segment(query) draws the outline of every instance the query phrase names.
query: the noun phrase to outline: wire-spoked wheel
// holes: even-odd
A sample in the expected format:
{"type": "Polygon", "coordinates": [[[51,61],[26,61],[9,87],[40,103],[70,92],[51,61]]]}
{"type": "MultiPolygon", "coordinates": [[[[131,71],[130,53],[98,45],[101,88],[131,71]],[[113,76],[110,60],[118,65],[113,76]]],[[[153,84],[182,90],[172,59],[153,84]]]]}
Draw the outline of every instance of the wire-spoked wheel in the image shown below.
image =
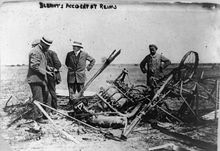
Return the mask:
{"type": "Polygon", "coordinates": [[[188,95],[188,92],[182,91],[183,89],[185,90],[189,90],[193,89],[191,87],[195,84],[191,82],[194,75],[198,66],[199,60],[198,53],[193,51],[188,51],[183,57],[180,62],[179,66],[173,70],[169,75],[168,73],[169,76],[157,92],[157,94],[163,93],[163,94],[170,90],[171,92],[168,99],[164,99],[164,100],[161,107],[160,105],[160,111],[167,114],[169,119],[173,119],[178,121],[182,121],[176,116],[178,115],[178,111],[182,105],[186,102],[187,103],[186,107],[184,109],[183,107],[184,113],[187,108],[191,108],[190,103],[188,103],[185,97],[188,95]],[[183,98],[178,101],[176,99],[177,95],[179,98],[183,98]],[[172,115],[170,114],[172,111],[172,115]]]}
{"type": "Polygon", "coordinates": [[[176,71],[176,75],[173,77],[175,77],[175,81],[183,81],[181,82],[186,83],[190,81],[194,75],[198,66],[199,61],[199,57],[197,52],[193,51],[190,51],[186,53],[183,57],[176,71]]]}

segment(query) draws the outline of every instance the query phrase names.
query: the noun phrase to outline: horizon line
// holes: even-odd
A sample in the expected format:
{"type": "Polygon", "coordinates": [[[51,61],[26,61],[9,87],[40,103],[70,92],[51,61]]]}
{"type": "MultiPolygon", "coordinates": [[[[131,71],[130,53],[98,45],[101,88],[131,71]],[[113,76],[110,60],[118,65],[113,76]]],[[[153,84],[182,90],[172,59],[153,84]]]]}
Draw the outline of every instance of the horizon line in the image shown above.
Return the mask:
{"type": "MultiPolygon", "coordinates": [[[[137,65],[141,63],[139,63],[112,63],[109,65],[137,65]]],[[[28,64],[1,64],[1,66],[28,66],[28,64]]],[[[220,62],[215,62],[217,63],[200,63],[197,65],[214,65],[212,64],[220,65],[220,62]]],[[[180,63],[171,63],[171,65],[175,65],[180,63]]],[[[97,65],[102,65],[102,63],[96,63],[98,64],[94,64],[97,65]]],[[[62,66],[65,66],[65,64],[62,64],[62,66]]]]}

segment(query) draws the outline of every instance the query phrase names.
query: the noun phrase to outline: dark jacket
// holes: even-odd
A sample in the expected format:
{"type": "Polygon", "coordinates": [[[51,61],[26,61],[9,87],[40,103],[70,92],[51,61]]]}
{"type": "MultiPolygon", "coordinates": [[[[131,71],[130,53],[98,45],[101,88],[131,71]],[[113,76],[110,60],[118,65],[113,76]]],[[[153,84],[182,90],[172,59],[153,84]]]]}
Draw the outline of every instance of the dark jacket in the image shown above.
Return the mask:
{"type": "Polygon", "coordinates": [[[46,58],[42,50],[42,47],[39,45],[38,45],[31,50],[29,54],[29,65],[27,77],[27,82],[30,83],[45,83],[43,82],[47,81],[46,73],[46,69],[47,63],[46,58]]]}
{"type": "Polygon", "coordinates": [[[68,68],[67,81],[69,83],[85,83],[86,77],[86,73],[85,75],[86,68],[87,68],[88,72],[93,67],[95,63],[95,59],[93,58],[87,53],[83,51],[80,51],[78,55],[76,56],[74,52],[72,51],[67,54],[65,64],[68,68]],[[91,62],[86,66],[86,61],[87,61],[91,62]]]}
{"type": "Polygon", "coordinates": [[[52,67],[58,70],[60,69],[61,65],[61,63],[56,53],[57,52],[55,52],[51,50],[47,50],[49,51],[45,52],[45,54],[47,61],[47,65],[50,67],[52,67]]]}
{"type": "Polygon", "coordinates": [[[53,81],[57,84],[59,84],[61,81],[61,76],[59,70],[61,66],[61,63],[56,53],[57,52],[51,51],[53,50],[49,50],[45,52],[45,54],[47,62],[47,66],[52,67],[53,69],[49,71],[52,72],[53,72],[53,76],[52,78],[49,74],[48,76],[47,74],[48,82],[53,81]]]}

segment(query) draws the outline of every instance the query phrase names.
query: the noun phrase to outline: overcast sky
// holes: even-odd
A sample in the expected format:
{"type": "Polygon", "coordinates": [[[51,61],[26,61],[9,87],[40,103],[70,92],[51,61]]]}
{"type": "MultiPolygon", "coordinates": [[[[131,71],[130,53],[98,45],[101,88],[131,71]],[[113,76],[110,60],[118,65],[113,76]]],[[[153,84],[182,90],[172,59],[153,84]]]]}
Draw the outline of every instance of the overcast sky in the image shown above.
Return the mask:
{"type": "MultiPolygon", "coordinates": [[[[28,54],[30,50],[32,41],[36,39],[40,38],[44,35],[54,40],[51,50],[56,51],[62,63],[64,64],[66,55],[71,50],[70,39],[83,43],[84,49],[100,63],[102,57],[107,57],[115,49],[122,49],[121,53],[114,63],[139,63],[149,53],[148,44],[156,44],[159,48],[158,53],[162,53],[173,62],[179,62],[185,53],[190,50],[198,51],[201,63],[220,63],[220,9],[209,9],[196,5],[170,5],[138,4],[134,5],[116,4],[117,9],[108,9],[104,10],[99,8],[95,9],[53,8],[41,8],[38,2],[24,2],[22,3],[13,3],[5,4],[0,7],[0,40],[1,64],[27,64],[28,60],[28,54]]],[[[72,2],[66,2],[70,4],[76,4],[72,2]]],[[[65,2],[60,3],[65,5],[65,2]]],[[[79,1],[77,4],[81,4],[79,1]]]]}

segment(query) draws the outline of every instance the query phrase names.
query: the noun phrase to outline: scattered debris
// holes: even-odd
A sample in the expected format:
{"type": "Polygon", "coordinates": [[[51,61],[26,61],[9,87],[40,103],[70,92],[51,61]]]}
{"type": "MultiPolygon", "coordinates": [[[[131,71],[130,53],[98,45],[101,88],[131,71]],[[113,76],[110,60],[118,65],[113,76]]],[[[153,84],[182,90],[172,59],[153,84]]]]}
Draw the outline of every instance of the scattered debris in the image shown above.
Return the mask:
{"type": "Polygon", "coordinates": [[[217,118],[219,118],[219,110],[216,111],[213,111],[201,117],[205,120],[215,120],[215,114],[217,114],[217,118]],[[216,113],[217,112],[217,113],[216,113]]]}
{"type": "Polygon", "coordinates": [[[64,131],[60,128],[56,126],[56,124],[54,122],[46,112],[41,106],[38,101],[34,101],[34,103],[42,112],[54,126],[55,130],[59,131],[59,132],[65,136],[66,136],[66,138],[72,141],[77,144],[80,144],[80,142],[64,131]]]}
{"type": "Polygon", "coordinates": [[[149,148],[149,151],[163,150],[172,151],[196,151],[191,149],[190,150],[183,148],[171,143],[169,143],[167,144],[162,145],[149,148]]]}
{"type": "MultiPolygon", "coordinates": [[[[69,107],[72,109],[66,113],[57,110],[37,101],[34,101],[29,98],[22,103],[18,101],[13,101],[17,99],[12,95],[8,100],[3,110],[13,116],[12,121],[8,124],[8,128],[27,116],[31,116],[33,105],[36,105],[52,124],[54,129],[67,138],[77,144],[81,144],[79,140],[76,139],[61,128],[54,122],[52,116],[46,113],[42,106],[51,109],[59,115],[67,118],[77,124],[77,128],[72,126],[72,130],[76,132],[79,135],[87,133],[88,131],[102,134],[106,138],[119,141],[126,140],[135,127],[142,121],[150,122],[153,128],[158,126],[165,127],[170,127],[169,123],[179,123],[181,124],[193,121],[199,121],[202,119],[210,119],[208,115],[202,116],[200,113],[201,108],[198,106],[200,99],[212,100],[212,113],[211,117],[217,117],[214,115],[218,112],[219,88],[216,80],[212,81],[213,86],[212,89],[205,88],[204,84],[207,79],[203,78],[204,71],[202,73],[201,78],[197,81],[193,79],[195,73],[198,65],[198,54],[193,51],[188,52],[181,61],[178,67],[173,70],[164,77],[156,82],[155,94],[151,96],[152,90],[148,87],[144,85],[134,85],[129,80],[129,74],[127,69],[123,69],[119,76],[114,80],[106,81],[106,85],[102,86],[98,92],[91,92],[85,91],[89,86],[120,53],[120,49],[115,55],[115,51],[111,54],[104,64],[86,84],[84,88],[75,98],[75,104],[69,107]],[[115,129],[122,131],[118,137],[111,130],[115,129]],[[173,108],[171,104],[175,104],[173,108]]],[[[26,131],[37,134],[37,139],[41,139],[42,133],[42,127],[35,122],[31,121],[32,125],[26,131]]],[[[173,144],[165,144],[165,145],[149,148],[149,150],[155,150],[167,148],[171,150],[183,150],[185,149],[173,144]]],[[[63,99],[68,99],[68,91],[60,90],[57,95],[63,99]]],[[[19,128],[29,123],[22,123],[16,126],[19,128]]],[[[85,137],[81,140],[92,140],[88,137],[85,137]]],[[[64,102],[63,105],[67,106],[64,102]]]]}

